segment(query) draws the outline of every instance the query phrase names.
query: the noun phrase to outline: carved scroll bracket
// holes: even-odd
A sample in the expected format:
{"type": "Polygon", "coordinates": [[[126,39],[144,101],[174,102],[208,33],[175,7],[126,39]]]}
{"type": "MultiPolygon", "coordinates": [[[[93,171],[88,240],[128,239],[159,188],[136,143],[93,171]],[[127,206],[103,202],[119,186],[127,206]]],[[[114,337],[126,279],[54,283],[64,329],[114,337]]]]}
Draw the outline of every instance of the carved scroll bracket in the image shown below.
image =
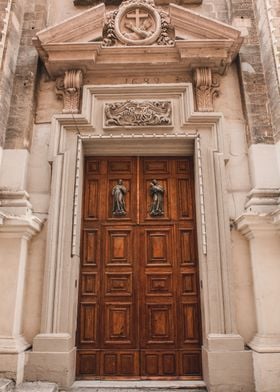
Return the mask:
{"type": "Polygon", "coordinates": [[[83,74],[81,70],[70,70],[66,71],[64,77],[59,77],[56,82],[56,91],[57,95],[63,97],[63,113],[79,113],[80,109],[81,90],[83,82],[83,74]]]}
{"type": "Polygon", "coordinates": [[[218,88],[219,86],[219,82],[218,77],[214,76],[212,72],[211,68],[196,68],[194,72],[194,83],[196,100],[197,106],[197,110],[201,112],[210,112],[214,110],[213,101],[214,97],[218,96],[219,92],[218,88]]]}

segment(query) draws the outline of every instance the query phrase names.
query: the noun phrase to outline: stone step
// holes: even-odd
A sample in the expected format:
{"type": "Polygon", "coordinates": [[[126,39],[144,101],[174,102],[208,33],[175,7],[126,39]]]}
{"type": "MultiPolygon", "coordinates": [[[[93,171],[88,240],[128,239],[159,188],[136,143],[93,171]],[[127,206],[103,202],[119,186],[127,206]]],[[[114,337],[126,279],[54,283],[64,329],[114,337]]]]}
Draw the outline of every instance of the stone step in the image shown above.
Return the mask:
{"type": "Polygon", "coordinates": [[[58,388],[57,384],[44,382],[24,382],[16,387],[14,390],[16,392],[58,392],[59,389],[58,388]]]}
{"type": "Polygon", "coordinates": [[[13,391],[14,389],[14,382],[12,380],[6,379],[0,379],[0,392],[6,392],[13,391]]]}
{"type": "Polygon", "coordinates": [[[61,392],[128,392],[196,392],[207,392],[204,382],[200,381],[124,381],[78,381],[73,384],[71,388],[67,389],[62,389],[61,392]]]}

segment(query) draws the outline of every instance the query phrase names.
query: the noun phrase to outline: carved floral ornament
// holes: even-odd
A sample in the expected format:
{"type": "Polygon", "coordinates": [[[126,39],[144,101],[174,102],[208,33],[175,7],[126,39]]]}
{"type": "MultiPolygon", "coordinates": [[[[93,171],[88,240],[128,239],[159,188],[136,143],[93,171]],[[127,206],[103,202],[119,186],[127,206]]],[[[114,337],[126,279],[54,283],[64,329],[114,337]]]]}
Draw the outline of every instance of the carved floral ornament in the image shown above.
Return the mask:
{"type": "Polygon", "coordinates": [[[197,110],[201,112],[210,112],[214,110],[213,103],[213,99],[219,95],[219,80],[217,75],[213,76],[211,68],[196,68],[194,72],[194,85],[196,101],[197,106],[197,110]]]}
{"type": "Polygon", "coordinates": [[[122,3],[118,9],[107,14],[103,32],[103,46],[128,45],[151,45],[153,44],[175,46],[174,33],[168,14],[162,10],[156,8],[153,0],[129,0],[122,3]]]}
{"type": "Polygon", "coordinates": [[[81,89],[83,81],[83,74],[81,70],[70,70],[65,72],[64,76],[57,78],[56,83],[56,91],[57,95],[63,97],[63,113],[79,113],[81,94],[81,89]]]}
{"type": "Polygon", "coordinates": [[[141,101],[127,100],[129,101],[110,103],[105,103],[104,111],[105,119],[105,127],[126,126],[167,126],[172,125],[172,105],[170,101],[141,101]]]}

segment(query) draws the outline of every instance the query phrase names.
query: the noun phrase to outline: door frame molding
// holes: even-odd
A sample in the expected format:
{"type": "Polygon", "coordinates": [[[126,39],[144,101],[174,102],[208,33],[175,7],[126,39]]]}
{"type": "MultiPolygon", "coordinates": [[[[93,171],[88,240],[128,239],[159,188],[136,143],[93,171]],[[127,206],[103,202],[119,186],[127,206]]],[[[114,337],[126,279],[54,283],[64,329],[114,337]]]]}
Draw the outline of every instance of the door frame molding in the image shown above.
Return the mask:
{"type": "Polygon", "coordinates": [[[44,282],[41,332],[33,339],[33,350],[29,355],[27,370],[32,367],[40,378],[44,379],[44,374],[48,373],[48,380],[55,381],[64,386],[70,386],[75,378],[75,335],[77,316],[79,270],[80,260],[79,255],[80,241],[82,193],[83,189],[83,156],[88,155],[170,155],[175,156],[194,155],[196,216],[198,245],[203,344],[203,371],[205,382],[211,383],[210,369],[212,361],[211,353],[222,350],[229,355],[230,362],[232,352],[244,352],[243,340],[236,332],[234,317],[232,283],[230,279],[230,229],[227,205],[225,165],[228,155],[224,142],[223,117],[221,113],[194,112],[192,83],[174,84],[95,86],[84,86],[82,113],[77,115],[67,114],[59,114],[54,117],[51,126],[51,140],[49,152],[49,160],[52,165],[52,178],[50,207],[48,224],[47,247],[44,282]],[[173,126],[165,130],[151,126],[144,129],[105,130],[103,124],[103,112],[104,102],[130,99],[134,97],[153,100],[167,98],[173,103],[173,126]]]}

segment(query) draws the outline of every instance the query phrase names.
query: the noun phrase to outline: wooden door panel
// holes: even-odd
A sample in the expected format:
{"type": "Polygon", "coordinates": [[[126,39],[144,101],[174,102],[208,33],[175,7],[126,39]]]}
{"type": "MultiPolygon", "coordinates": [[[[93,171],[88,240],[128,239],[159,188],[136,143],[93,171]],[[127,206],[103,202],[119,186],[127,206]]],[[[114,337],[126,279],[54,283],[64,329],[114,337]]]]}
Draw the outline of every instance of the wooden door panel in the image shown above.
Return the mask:
{"type": "Polygon", "coordinates": [[[132,296],[132,272],[120,273],[122,272],[107,272],[105,275],[105,296],[110,297],[122,296],[123,297],[132,296]]]}
{"type": "Polygon", "coordinates": [[[192,188],[191,179],[189,178],[179,178],[177,181],[177,198],[178,198],[177,202],[177,206],[178,210],[177,212],[179,219],[193,219],[193,213],[192,192],[192,188]]]}
{"type": "Polygon", "coordinates": [[[133,303],[109,303],[107,302],[105,306],[104,329],[105,333],[104,342],[104,346],[113,346],[117,344],[121,346],[126,345],[133,345],[135,338],[133,335],[135,335],[135,330],[133,330],[133,303]]]}
{"type": "Polygon", "coordinates": [[[143,377],[151,378],[174,377],[178,372],[178,365],[177,356],[176,352],[172,351],[167,351],[143,350],[141,356],[141,368],[143,377]]]}
{"type": "Polygon", "coordinates": [[[81,252],[81,265],[79,295],[79,309],[77,339],[77,374],[79,378],[86,379],[94,378],[121,379],[131,378],[158,379],[182,378],[199,379],[201,375],[201,343],[198,268],[195,231],[193,168],[192,160],[187,158],[157,157],[96,157],[85,159],[85,170],[83,232],[81,252]],[[125,186],[123,197],[125,213],[115,214],[117,201],[112,193],[113,188],[117,185],[125,186]],[[159,188],[153,188],[153,192],[160,192],[163,197],[155,209],[155,200],[151,190],[154,179],[159,188]]]}
{"type": "Polygon", "coordinates": [[[192,164],[191,159],[179,158],[175,161],[175,168],[176,166],[175,172],[176,174],[193,175],[192,164]]]}
{"type": "Polygon", "coordinates": [[[185,228],[180,228],[179,231],[179,255],[180,265],[183,266],[194,266],[196,263],[195,241],[193,229],[185,228]]]}
{"type": "Polygon", "coordinates": [[[84,267],[89,266],[87,267],[93,266],[91,267],[97,266],[99,258],[100,258],[100,238],[99,231],[96,229],[85,229],[83,235],[83,244],[84,242],[83,251],[82,264],[84,267]]]}
{"type": "Polygon", "coordinates": [[[139,353],[131,351],[118,351],[108,350],[101,352],[101,366],[102,370],[101,375],[110,378],[118,378],[124,376],[128,378],[133,377],[139,374],[139,353]]]}
{"type": "Polygon", "coordinates": [[[181,306],[181,314],[183,318],[183,344],[186,345],[189,343],[195,344],[194,343],[198,344],[200,336],[199,333],[197,326],[199,324],[198,305],[197,303],[183,303],[181,306]]]}
{"type": "Polygon", "coordinates": [[[77,364],[76,373],[78,377],[82,377],[84,379],[92,379],[92,377],[98,377],[100,373],[100,364],[101,360],[99,351],[91,350],[80,350],[78,351],[77,360],[77,364]]]}
{"type": "Polygon", "coordinates": [[[179,356],[180,362],[179,360],[180,366],[180,374],[183,376],[188,376],[194,379],[196,379],[201,376],[202,372],[201,356],[201,352],[199,350],[195,352],[185,351],[181,351],[179,356]]]}
{"type": "Polygon", "coordinates": [[[133,168],[134,161],[129,158],[127,159],[119,159],[119,157],[115,157],[108,160],[108,174],[111,175],[117,175],[118,177],[123,174],[123,175],[127,175],[128,174],[133,175],[134,173],[134,166],[133,168]]]}
{"type": "Polygon", "coordinates": [[[164,273],[156,272],[146,272],[146,280],[145,284],[146,290],[146,296],[157,296],[164,297],[162,296],[172,297],[173,293],[173,283],[172,272],[162,272],[164,273]]]}
{"type": "Polygon", "coordinates": [[[95,347],[97,340],[97,303],[91,302],[90,303],[86,302],[82,302],[81,305],[81,323],[80,338],[80,342],[81,346],[86,347],[90,346],[91,347],[95,347]]]}
{"type": "Polygon", "coordinates": [[[171,266],[173,263],[173,238],[172,227],[163,227],[159,229],[157,226],[153,228],[145,229],[144,232],[144,251],[145,249],[144,259],[147,266],[159,266],[157,267],[166,266],[171,266]]]}
{"type": "Polygon", "coordinates": [[[126,265],[132,265],[133,257],[132,253],[133,247],[133,234],[131,228],[123,228],[105,227],[105,248],[102,250],[105,254],[105,263],[107,266],[126,265]]]}
{"type": "Polygon", "coordinates": [[[197,287],[197,280],[196,271],[182,271],[181,274],[181,293],[184,299],[185,296],[197,296],[198,292],[197,287]]]}
{"type": "Polygon", "coordinates": [[[97,272],[82,272],[81,275],[81,293],[82,297],[93,297],[97,295],[97,272]]]}
{"type": "Polygon", "coordinates": [[[175,307],[173,303],[146,303],[144,314],[145,335],[143,336],[142,347],[152,347],[156,345],[159,346],[159,345],[166,346],[175,345],[175,334],[174,321],[176,320],[175,313],[175,307]]]}
{"type": "Polygon", "coordinates": [[[100,180],[96,179],[90,179],[87,184],[86,190],[86,194],[85,215],[85,219],[98,220],[99,216],[100,208],[99,203],[100,197],[99,193],[100,185],[100,180]]]}
{"type": "Polygon", "coordinates": [[[143,169],[143,174],[146,175],[154,175],[152,176],[170,174],[170,160],[169,160],[165,158],[144,158],[143,161],[144,162],[143,169]]]}

